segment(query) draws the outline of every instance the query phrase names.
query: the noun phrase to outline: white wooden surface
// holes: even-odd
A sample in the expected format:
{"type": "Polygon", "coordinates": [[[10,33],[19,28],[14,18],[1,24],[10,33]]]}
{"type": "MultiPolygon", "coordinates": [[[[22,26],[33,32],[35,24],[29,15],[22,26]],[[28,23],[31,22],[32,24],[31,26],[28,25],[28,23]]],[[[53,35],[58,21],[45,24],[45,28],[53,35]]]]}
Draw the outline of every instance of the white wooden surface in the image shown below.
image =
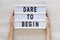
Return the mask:
{"type": "MultiPolygon", "coordinates": [[[[0,40],[7,40],[8,39],[9,25],[9,21],[12,11],[12,6],[16,4],[16,3],[19,4],[24,4],[21,2],[23,1],[24,3],[25,4],[29,5],[26,3],[24,2],[27,1],[29,0],[26,0],[25,1],[21,0],[20,0],[21,1],[17,3],[17,0],[0,0],[0,40]]],[[[41,2],[43,3],[45,3],[47,7],[49,16],[50,16],[51,22],[51,30],[52,40],[60,40],[60,0],[45,0],[41,2]],[[45,1],[46,2],[44,2],[44,1],[45,1]]],[[[45,38],[45,33],[44,35],[45,31],[43,30],[38,30],[40,29],[36,30],[24,30],[20,29],[22,30],[17,31],[19,30],[15,30],[15,40],[29,40],[27,39],[32,40],[44,40],[45,38]]],[[[36,1],[35,5],[37,2],[39,3],[42,1],[37,1],[35,0],[36,1]]],[[[33,4],[31,2],[28,2],[30,5],[30,3],[33,4]]],[[[30,0],[30,1],[31,1],[32,0],[30,0]]],[[[18,0],[18,1],[19,1],[19,0],[18,0]]]]}

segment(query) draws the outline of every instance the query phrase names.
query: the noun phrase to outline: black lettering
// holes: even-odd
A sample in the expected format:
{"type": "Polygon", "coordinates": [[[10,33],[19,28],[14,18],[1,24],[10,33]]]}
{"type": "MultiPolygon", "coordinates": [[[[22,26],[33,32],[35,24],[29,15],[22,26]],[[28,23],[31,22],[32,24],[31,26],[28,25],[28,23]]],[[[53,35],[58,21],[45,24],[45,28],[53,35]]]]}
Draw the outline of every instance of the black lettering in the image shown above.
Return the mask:
{"type": "Polygon", "coordinates": [[[26,12],[26,7],[23,7],[23,12],[26,12]]]}
{"type": "Polygon", "coordinates": [[[28,22],[27,20],[25,24],[26,26],[27,28],[28,26],[28,22]]]}
{"type": "Polygon", "coordinates": [[[22,22],[22,27],[24,27],[24,22],[22,22]]]}
{"type": "Polygon", "coordinates": [[[29,27],[32,27],[32,22],[29,22],[29,27]]]}
{"type": "Polygon", "coordinates": [[[33,19],[33,14],[27,14],[27,19],[33,19]]]}
{"type": "Polygon", "coordinates": [[[29,14],[27,14],[27,19],[29,19],[29,14]]]}
{"type": "Polygon", "coordinates": [[[23,12],[37,12],[37,7],[23,7],[23,12]]]}
{"type": "Polygon", "coordinates": [[[32,10],[29,11],[33,12],[33,7],[29,8],[32,10]]]}
{"type": "Polygon", "coordinates": [[[33,14],[31,14],[30,19],[33,19],[33,14]]]}
{"type": "Polygon", "coordinates": [[[34,12],[37,12],[37,8],[35,6],[34,8],[34,12]]]}
{"type": "Polygon", "coordinates": [[[39,27],[39,22],[35,22],[27,21],[26,22],[22,21],[22,27],[39,27]]]}
{"type": "Polygon", "coordinates": [[[39,22],[36,22],[36,26],[39,27],[39,22]]]}
{"type": "Polygon", "coordinates": [[[29,7],[27,7],[27,12],[31,12],[29,10],[29,7]]]}
{"type": "Polygon", "coordinates": [[[34,21],[33,23],[33,28],[34,26],[34,21]]]}

